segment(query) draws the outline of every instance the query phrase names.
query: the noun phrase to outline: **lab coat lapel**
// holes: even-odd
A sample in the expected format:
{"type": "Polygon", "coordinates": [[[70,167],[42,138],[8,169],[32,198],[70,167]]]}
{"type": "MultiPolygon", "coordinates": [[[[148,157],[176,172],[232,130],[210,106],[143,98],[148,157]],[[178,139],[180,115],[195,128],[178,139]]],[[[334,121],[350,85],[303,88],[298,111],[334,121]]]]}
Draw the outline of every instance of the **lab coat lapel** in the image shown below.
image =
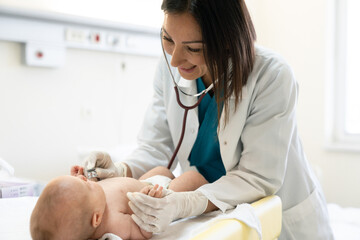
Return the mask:
{"type": "Polygon", "coordinates": [[[249,101],[247,89],[245,86],[243,89],[243,96],[235,112],[235,96],[231,96],[228,108],[229,116],[229,120],[226,126],[224,128],[225,112],[225,106],[223,110],[220,118],[219,135],[218,134],[221,155],[225,169],[228,170],[232,169],[238,162],[241,153],[241,149],[237,147],[242,131],[244,127],[247,116],[248,104],[249,101]]]}

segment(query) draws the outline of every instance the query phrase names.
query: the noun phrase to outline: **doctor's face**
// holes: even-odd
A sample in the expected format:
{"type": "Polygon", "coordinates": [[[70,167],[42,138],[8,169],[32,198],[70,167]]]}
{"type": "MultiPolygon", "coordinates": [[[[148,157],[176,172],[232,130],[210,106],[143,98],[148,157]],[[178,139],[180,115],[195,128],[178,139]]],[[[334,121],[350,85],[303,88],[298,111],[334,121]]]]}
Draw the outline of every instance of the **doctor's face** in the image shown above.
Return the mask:
{"type": "Polygon", "coordinates": [[[209,73],[204,58],[202,36],[200,27],[192,15],[187,13],[179,14],[173,14],[165,13],[162,34],[162,40],[165,51],[172,56],[171,60],[171,64],[173,67],[177,67],[180,74],[184,79],[193,80],[203,76],[204,85],[210,85],[211,81],[209,77],[209,73]]]}

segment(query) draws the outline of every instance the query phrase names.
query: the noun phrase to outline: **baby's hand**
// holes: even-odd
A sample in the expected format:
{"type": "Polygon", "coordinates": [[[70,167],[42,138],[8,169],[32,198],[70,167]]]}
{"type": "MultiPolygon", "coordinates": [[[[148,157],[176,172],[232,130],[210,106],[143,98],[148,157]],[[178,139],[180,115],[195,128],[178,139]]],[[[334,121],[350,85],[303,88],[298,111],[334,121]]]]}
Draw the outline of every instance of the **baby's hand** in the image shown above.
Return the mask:
{"type": "Polygon", "coordinates": [[[163,191],[163,187],[158,185],[159,184],[155,184],[155,186],[153,186],[149,185],[140,190],[140,192],[147,195],[152,197],[159,198],[163,197],[162,195],[163,191]]]}
{"type": "Polygon", "coordinates": [[[73,176],[84,175],[84,168],[82,166],[74,165],[76,166],[72,166],[71,169],[71,175],[73,176]]]}

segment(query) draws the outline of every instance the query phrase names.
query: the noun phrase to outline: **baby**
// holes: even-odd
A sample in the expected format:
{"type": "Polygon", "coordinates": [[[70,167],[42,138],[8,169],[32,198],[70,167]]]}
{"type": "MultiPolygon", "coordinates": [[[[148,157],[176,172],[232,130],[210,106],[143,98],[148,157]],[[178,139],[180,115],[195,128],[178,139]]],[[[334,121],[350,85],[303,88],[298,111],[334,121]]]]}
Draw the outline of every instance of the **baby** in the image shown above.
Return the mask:
{"type": "Polygon", "coordinates": [[[141,181],[158,175],[167,177],[169,180],[168,188],[174,191],[192,191],[207,183],[205,179],[200,173],[193,171],[187,172],[177,178],[166,168],[162,167],[155,168],[143,175],[139,180],[131,178],[121,177],[106,179],[98,182],[90,181],[83,176],[83,168],[79,166],[73,166],[71,172],[72,176],[64,176],[58,177],[49,182],[40,196],[32,213],[30,221],[30,227],[31,235],[34,240],[72,240],[70,239],[78,240],[97,239],[106,233],[112,233],[124,239],[148,239],[152,237],[152,233],[147,232],[143,230],[135,223],[131,217],[132,211],[128,205],[129,200],[126,195],[127,192],[140,192],[155,197],[161,197],[162,193],[162,187],[157,185],[151,185],[145,181],[141,181]]]}

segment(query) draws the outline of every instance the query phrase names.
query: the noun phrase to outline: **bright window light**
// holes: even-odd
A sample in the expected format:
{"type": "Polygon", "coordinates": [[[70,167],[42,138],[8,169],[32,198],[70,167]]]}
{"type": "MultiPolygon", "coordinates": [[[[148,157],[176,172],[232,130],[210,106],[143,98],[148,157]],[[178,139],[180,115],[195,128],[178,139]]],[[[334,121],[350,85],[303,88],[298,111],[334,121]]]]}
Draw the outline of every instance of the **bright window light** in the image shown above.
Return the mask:
{"type": "Polygon", "coordinates": [[[346,65],[346,90],[345,95],[346,97],[345,102],[346,106],[345,115],[345,131],[349,134],[360,134],[360,76],[359,72],[360,66],[359,60],[360,52],[360,29],[359,25],[360,21],[360,0],[348,0],[347,7],[347,42],[346,65]]]}
{"type": "Polygon", "coordinates": [[[325,119],[326,133],[326,146],[332,149],[356,151],[360,151],[360,67],[359,60],[360,52],[360,29],[358,25],[360,21],[360,0],[333,0],[334,5],[333,12],[336,15],[331,15],[334,21],[332,27],[331,36],[328,37],[332,42],[329,44],[332,57],[329,63],[329,79],[327,87],[327,115],[325,119]]]}

